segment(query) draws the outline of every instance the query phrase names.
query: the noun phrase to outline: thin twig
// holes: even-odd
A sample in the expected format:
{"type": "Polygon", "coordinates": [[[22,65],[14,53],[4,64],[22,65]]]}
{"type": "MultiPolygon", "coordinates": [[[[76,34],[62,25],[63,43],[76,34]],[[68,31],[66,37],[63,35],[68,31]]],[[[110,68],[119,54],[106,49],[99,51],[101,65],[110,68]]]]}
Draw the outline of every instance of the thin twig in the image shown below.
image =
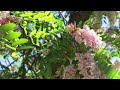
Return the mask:
{"type": "Polygon", "coordinates": [[[10,62],[8,58],[7,59],[7,60],[10,65],[10,62]]]}
{"type": "Polygon", "coordinates": [[[30,70],[32,70],[37,77],[39,78],[39,77],[32,67],[34,67],[32,66],[36,63],[36,59],[35,61],[34,59],[31,65],[28,63],[28,67],[29,66],[27,71],[26,72],[28,72],[30,70]]]}
{"type": "MultiPolygon", "coordinates": [[[[64,16],[62,14],[60,10],[59,13],[62,17],[64,21],[65,20],[68,25],[68,22],[64,16]]],[[[64,24],[65,24],[65,23],[64,22],[64,24]]]]}
{"type": "Polygon", "coordinates": [[[6,67],[7,65],[6,59],[5,58],[6,67]]]}
{"type": "Polygon", "coordinates": [[[6,67],[8,67],[12,65],[12,64],[18,60],[17,58],[16,60],[15,60],[6,67]]]}

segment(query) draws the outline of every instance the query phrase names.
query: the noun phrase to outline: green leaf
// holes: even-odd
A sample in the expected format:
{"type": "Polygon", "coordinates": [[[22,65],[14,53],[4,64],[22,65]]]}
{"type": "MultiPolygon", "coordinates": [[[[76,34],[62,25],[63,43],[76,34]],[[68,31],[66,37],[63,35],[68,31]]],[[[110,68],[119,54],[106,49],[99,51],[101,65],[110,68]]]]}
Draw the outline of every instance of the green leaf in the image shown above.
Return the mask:
{"type": "Polygon", "coordinates": [[[11,49],[15,51],[16,49],[16,48],[9,46],[11,45],[5,44],[6,47],[11,49]]]}
{"type": "Polygon", "coordinates": [[[112,78],[115,79],[120,79],[120,75],[116,75],[112,78]]]}
{"type": "Polygon", "coordinates": [[[42,36],[42,38],[46,38],[44,37],[50,35],[49,33],[44,33],[42,36]]]}
{"type": "Polygon", "coordinates": [[[68,25],[66,25],[65,28],[65,32],[69,32],[68,27],[68,25]]]}
{"type": "Polygon", "coordinates": [[[36,33],[36,38],[40,38],[44,33],[44,31],[40,31],[36,33]]]}
{"type": "Polygon", "coordinates": [[[30,32],[30,37],[36,34],[36,30],[32,30],[31,34],[30,32]]]}
{"type": "Polygon", "coordinates": [[[2,25],[0,28],[0,32],[5,32],[9,31],[14,30],[14,29],[16,25],[13,23],[7,23],[9,24],[2,25]]]}
{"type": "Polygon", "coordinates": [[[28,42],[28,39],[22,38],[18,40],[17,39],[14,43],[13,41],[13,46],[20,45],[18,44],[23,44],[28,42]]]}
{"type": "Polygon", "coordinates": [[[5,37],[8,41],[9,40],[15,39],[21,36],[21,33],[19,32],[11,32],[13,31],[9,32],[5,37]]]}
{"type": "Polygon", "coordinates": [[[36,38],[36,45],[39,46],[39,40],[40,39],[36,38]]]}
{"type": "Polygon", "coordinates": [[[39,13],[35,15],[34,15],[33,19],[37,19],[42,17],[46,15],[43,13],[39,13]]]}
{"type": "Polygon", "coordinates": [[[107,41],[110,42],[114,41],[116,39],[114,38],[108,37],[107,41]]]}
{"type": "Polygon", "coordinates": [[[120,38],[116,38],[114,41],[114,44],[120,44],[120,38]]]}
{"type": "Polygon", "coordinates": [[[26,27],[25,26],[24,31],[27,36],[27,32],[26,28],[28,27],[26,27]]]}
{"type": "Polygon", "coordinates": [[[46,65],[46,69],[47,69],[45,73],[45,78],[47,79],[51,79],[52,77],[52,69],[50,65],[46,65]]]}
{"type": "Polygon", "coordinates": [[[32,44],[36,44],[34,42],[34,39],[31,37],[30,37],[32,44]]]}
{"type": "Polygon", "coordinates": [[[81,26],[83,22],[81,21],[80,20],[77,26],[80,27],[81,27],[81,26]]]}
{"type": "Polygon", "coordinates": [[[82,42],[79,46],[79,51],[82,53],[86,53],[90,48],[91,47],[86,48],[86,45],[83,43],[82,42]]]}
{"type": "Polygon", "coordinates": [[[118,75],[120,75],[120,72],[118,72],[118,75]]]}
{"type": "Polygon", "coordinates": [[[30,49],[34,48],[34,46],[23,46],[19,49],[30,49]]]}
{"type": "Polygon", "coordinates": [[[100,60],[100,62],[99,60],[97,64],[99,65],[100,69],[102,69],[104,71],[107,67],[109,64],[106,60],[100,60]]]}
{"type": "Polygon", "coordinates": [[[50,12],[51,14],[51,11],[45,11],[45,15],[47,16],[50,12]]]}
{"type": "Polygon", "coordinates": [[[94,58],[95,61],[99,60],[100,55],[101,56],[105,49],[103,48],[102,48],[98,50],[95,55],[94,58]]]}
{"type": "Polygon", "coordinates": [[[115,52],[114,55],[118,57],[120,57],[120,54],[117,52],[115,52]]]}
{"type": "Polygon", "coordinates": [[[31,12],[25,12],[25,14],[20,14],[21,17],[30,17],[35,14],[31,12]]]}
{"type": "Polygon", "coordinates": [[[104,72],[108,77],[112,79],[117,73],[118,71],[113,67],[111,66],[113,65],[109,65],[105,70],[104,72]]]}
{"type": "Polygon", "coordinates": [[[13,52],[11,56],[12,56],[13,59],[17,59],[17,53],[15,52],[13,52]]]}

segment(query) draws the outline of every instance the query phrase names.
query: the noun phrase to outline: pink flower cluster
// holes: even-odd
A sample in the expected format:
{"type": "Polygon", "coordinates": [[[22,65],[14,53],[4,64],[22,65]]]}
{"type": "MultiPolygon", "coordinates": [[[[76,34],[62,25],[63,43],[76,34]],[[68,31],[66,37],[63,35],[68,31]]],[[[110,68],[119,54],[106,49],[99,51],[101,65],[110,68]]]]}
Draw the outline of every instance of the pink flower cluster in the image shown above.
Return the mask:
{"type": "Polygon", "coordinates": [[[0,24],[6,24],[7,23],[6,19],[0,17],[0,24]]]}
{"type": "MultiPolygon", "coordinates": [[[[65,67],[63,66],[60,67],[63,68],[63,74],[62,79],[76,79],[75,75],[76,71],[76,70],[72,64],[69,65],[65,67]]],[[[60,76],[61,74],[60,75],[60,70],[57,70],[56,72],[56,76],[60,76]]]]}
{"type": "Polygon", "coordinates": [[[75,75],[76,71],[73,65],[69,65],[69,66],[64,67],[64,70],[63,79],[75,79],[75,75]]]}
{"type": "MultiPolygon", "coordinates": [[[[80,77],[76,77],[75,75],[77,70],[80,70],[80,73],[78,74],[82,74],[84,76],[83,79],[107,79],[106,75],[98,68],[95,62],[91,53],[91,50],[87,51],[89,52],[83,53],[75,53],[76,57],[78,61],[77,65],[78,67],[79,68],[74,68],[72,62],[70,63],[71,64],[65,67],[61,67],[63,68],[63,78],[66,79],[81,79],[80,77]]],[[[68,29],[69,29],[69,33],[71,34],[74,39],[75,37],[75,41],[79,43],[79,44],[84,43],[86,46],[87,48],[88,46],[92,48],[91,49],[95,51],[96,50],[98,50],[101,46],[102,40],[101,42],[102,38],[99,37],[94,31],[95,30],[90,30],[90,28],[86,25],[84,25],[82,29],[78,28],[76,28],[76,24],[71,24],[73,23],[69,24],[68,29]]],[[[59,69],[56,73],[58,76],[61,75],[59,69]]]]}
{"type": "Polygon", "coordinates": [[[82,74],[84,76],[83,79],[107,79],[106,75],[102,72],[101,71],[96,65],[94,60],[93,57],[90,52],[88,52],[84,54],[82,53],[75,53],[76,56],[78,61],[78,70],[80,70],[80,74],[82,74]]]}
{"type": "Polygon", "coordinates": [[[10,22],[15,22],[20,23],[21,21],[21,19],[12,15],[11,16],[9,11],[0,11],[0,23],[1,25],[6,24],[10,22]]]}
{"type": "Polygon", "coordinates": [[[10,22],[19,22],[18,18],[14,16],[10,15],[5,18],[0,17],[0,23],[1,25],[6,24],[10,22]]]}
{"type": "Polygon", "coordinates": [[[85,52],[87,53],[82,54],[84,53],[75,53],[76,57],[78,61],[77,66],[79,67],[75,68],[74,67],[73,63],[72,65],[72,60],[70,64],[71,65],[69,65],[65,67],[66,66],[61,66],[62,69],[61,70],[57,70],[56,73],[56,75],[57,77],[61,75],[61,73],[60,73],[63,68],[63,72],[62,79],[81,79],[80,76],[75,76],[77,70],[80,70],[79,74],[82,74],[83,76],[82,80],[83,79],[107,79],[107,76],[99,69],[94,60],[92,54],[91,56],[91,52],[85,52]]]}
{"type": "Polygon", "coordinates": [[[74,26],[71,22],[71,24],[69,24],[68,28],[71,35],[75,38],[76,42],[78,42],[80,44],[83,42],[86,46],[86,47],[90,46],[93,50],[98,50],[101,46],[102,40],[101,42],[102,38],[97,35],[94,31],[95,30],[89,30],[91,29],[87,26],[89,25],[85,25],[84,24],[83,29],[77,28],[76,27],[75,23],[74,26]]]}

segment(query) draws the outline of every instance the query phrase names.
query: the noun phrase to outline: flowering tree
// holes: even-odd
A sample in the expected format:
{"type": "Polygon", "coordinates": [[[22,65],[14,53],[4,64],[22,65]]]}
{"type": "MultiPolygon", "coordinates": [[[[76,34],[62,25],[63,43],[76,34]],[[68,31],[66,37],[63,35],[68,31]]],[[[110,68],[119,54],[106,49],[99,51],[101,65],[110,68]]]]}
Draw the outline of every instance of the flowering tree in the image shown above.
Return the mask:
{"type": "Polygon", "coordinates": [[[118,30],[117,30],[111,33],[115,34],[113,38],[110,32],[110,34],[108,33],[96,32],[91,28],[94,22],[93,18],[92,17],[85,22],[81,24],[83,26],[79,26],[80,23],[76,25],[75,23],[65,24],[64,25],[63,19],[65,19],[60,12],[60,15],[63,17],[59,17],[55,16],[54,12],[50,11],[20,11],[22,12],[16,11],[1,11],[0,14],[0,55],[1,55],[0,62],[1,71],[0,72],[0,78],[7,79],[5,78],[13,79],[11,78],[20,79],[37,79],[35,78],[44,79],[103,79],[120,78],[119,73],[119,69],[120,65],[119,61],[111,62],[111,58],[116,56],[120,58],[119,46],[119,42],[120,40],[119,35],[120,31],[118,30]],[[108,47],[111,46],[111,48],[108,47]]]}

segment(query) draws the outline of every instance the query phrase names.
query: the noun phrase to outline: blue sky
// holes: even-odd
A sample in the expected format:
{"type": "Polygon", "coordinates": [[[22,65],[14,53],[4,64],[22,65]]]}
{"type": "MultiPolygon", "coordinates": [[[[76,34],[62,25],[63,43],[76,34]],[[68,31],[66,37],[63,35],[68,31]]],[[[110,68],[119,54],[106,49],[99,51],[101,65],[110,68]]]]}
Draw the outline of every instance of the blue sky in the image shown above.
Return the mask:
{"type": "MultiPolygon", "coordinates": [[[[106,19],[103,18],[102,21],[102,26],[100,27],[104,27],[109,28],[110,26],[110,24],[108,18],[106,16],[106,19]],[[105,24],[104,19],[106,22],[105,24]]],[[[113,25],[119,27],[119,23],[117,22],[113,25]]]]}

